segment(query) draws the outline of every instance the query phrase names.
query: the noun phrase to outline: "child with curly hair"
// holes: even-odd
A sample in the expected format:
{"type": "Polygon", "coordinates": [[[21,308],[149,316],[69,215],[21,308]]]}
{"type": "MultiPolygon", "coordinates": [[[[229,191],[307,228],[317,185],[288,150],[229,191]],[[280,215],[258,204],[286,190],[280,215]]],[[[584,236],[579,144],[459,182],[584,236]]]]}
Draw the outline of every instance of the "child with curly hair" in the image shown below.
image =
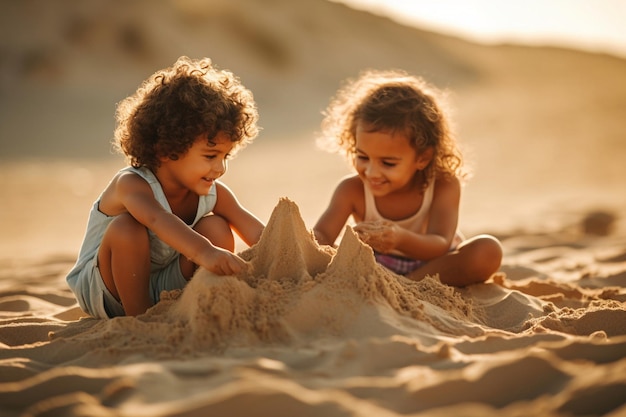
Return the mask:
{"type": "Polygon", "coordinates": [[[457,228],[462,181],[466,175],[462,168],[462,157],[439,100],[439,91],[420,78],[398,71],[368,71],[341,88],[325,112],[320,143],[328,150],[344,154],[353,164],[356,174],[346,177],[337,185],[330,202],[312,231],[320,244],[333,245],[351,215],[356,224],[354,229],[362,240],[370,245],[378,262],[396,273],[415,280],[437,273],[442,283],[459,286],[483,282],[499,269],[503,250],[497,239],[488,235],[480,235],[465,241],[457,228]]]}
{"type": "Polygon", "coordinates": [[[258,133],[258,112],[252,95],[231,72],[216,69],[208,58],[196,60],[181,56],[173,66],[158,71],[142,83],[135,93],[118,104],[116,111],[115,145],[127,158],[129,165],[115,175],[92,206],[85,235],[76,264],[67,276],[67,281],[84,311],[97,318],[142,314],[159,300],[161,291],[183,288],[199,266],[219,275],[235,274],[247,268],[246,262],[233,253],[235,245],[233,229],[249,246],[257,242],[265,225],[240,204],[231,190],[218,180],[226,171],[229,157],[254,139],[258,133]]]}

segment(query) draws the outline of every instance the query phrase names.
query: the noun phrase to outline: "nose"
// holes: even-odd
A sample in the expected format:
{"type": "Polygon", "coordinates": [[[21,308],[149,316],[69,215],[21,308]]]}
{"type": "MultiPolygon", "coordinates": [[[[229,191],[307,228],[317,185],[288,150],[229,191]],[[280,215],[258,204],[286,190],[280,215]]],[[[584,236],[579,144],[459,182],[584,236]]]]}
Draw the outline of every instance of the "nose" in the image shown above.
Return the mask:
{"type": "Polygon", "coordinates": [[[227,171],[227,160],[225,159],[218,159],[213,165],[213,170],[221,176],[222,175],[227,171]]]}
{"type": "Polygon", "coordinates": [[[364,170],[364,174],[368,177],[376,177],[378,174],[378,170],[374,164],[370,162],[368,163],[367,163],[364,170]]]}

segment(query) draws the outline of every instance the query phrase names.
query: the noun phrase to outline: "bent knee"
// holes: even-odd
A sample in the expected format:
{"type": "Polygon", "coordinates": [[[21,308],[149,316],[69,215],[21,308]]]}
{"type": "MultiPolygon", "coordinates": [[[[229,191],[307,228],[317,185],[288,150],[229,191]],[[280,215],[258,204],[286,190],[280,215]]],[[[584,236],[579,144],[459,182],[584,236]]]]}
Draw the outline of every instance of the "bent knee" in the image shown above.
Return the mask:
{"type": "Polygon", "coordinates": [[[476,237],[469,246],[470,265],[471,274],[477,282],[485,281],[500,268],[503,255],[503,250],[501,244],[495,237],[487,235],[482,235],[476,237]]]}
{"type": "Polygon", "coordinates": [[[479,258],[482,265],[483,274],[486,279],[494,273],[500,268],[503,255],[503,248],[499,241],[494,237],[486,235],[481,237],[481,244],[479,258]]]}
{"type": "Polygon", "coordinates": [[[194,230],[205,237],[214,245],[234,252],[235,245],[233,232],[227,220],[218,215],[209,215],[204,217],[194,226],[194,230]]]}

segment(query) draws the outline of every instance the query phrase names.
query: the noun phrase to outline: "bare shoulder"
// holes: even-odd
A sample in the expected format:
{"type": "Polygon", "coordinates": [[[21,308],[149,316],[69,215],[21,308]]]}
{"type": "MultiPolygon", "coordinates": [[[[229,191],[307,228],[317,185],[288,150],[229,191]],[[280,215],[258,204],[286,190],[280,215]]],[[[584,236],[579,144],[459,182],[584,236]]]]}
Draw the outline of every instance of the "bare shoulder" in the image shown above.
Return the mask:
{"type": "Polygon", "coordinates": [[[440,176],[435,179],[434,192],[452,192],[456,191],[460,192],[461,188],[461,183],[459,178],[450,176],[440,176]]]}
{"type": "Polygon", "coordinates": [[[363,184],[362,180],[356,175],[352,175],[343,178],[338,184],[336,188],[336,192],[340,192],[343,196],[344,195],[354,198],[360,197],[363,198],[364,193],[363,184]]]}
{"type": "Polygon", "coordinates": [[[231,204],[239,204],[236,197],[234,192],[227,185],[220,181],[215,181],[215,189],[217,197],[217,204],[221,203],[230,205],[231,204]]]}
{"type": "Polygon", "coordinates": [[[215,181],[216,191],[218,198],[223,195],[228,195],[226,196],[234,197],[234,193],[233,192],[227,185],[220,181],[215,181]]]}
{"type": "Polygon", "coordinates": [[[123,171],[116,174],[112,179],[104,190],[101,195],[99,206],[100,211],[108,215],[117,215],[126,210],[124,202],[125,196],[130,195],[140,195],[144,193],[152,193],[150,186],[143,178],[133,172],[123,171]]]}
{"type": "Polygon", "coordinates": [[[117,191],[122,193],[147,191],[152,192],[150,186],[146,180],[139,175],[135,173],[128,171],[122,171],[115,176],[111,182],[111,184],[117,191]]]}
{"type": "Polygon", "coordinates": [[[460,201],[461,189],[461,181],[456,177],[439,177],[435,179],[433,198],[434,204],[441,203],[445,205],[449,205],[458,206],[460,201]]]}
{"type": "Polygon", "coordinates": [[[352,175],[343,178],[336,187],[332,199],[333,206],[336,208],[341,207],[343,211],[356,216],[356,218],[361,218],[364,216],[365,206],[365,199],[363,183],[361,179],[356,175],[352,175]]]}
{"type": "Polygon", "coordinates": [[[230,210],[234,207],[239,206],[239,203],[235,195],[231,189],[225,184],[219,181],[215,181],[217,199],[216,204],[214,211],[219,212],[230,210]]]}

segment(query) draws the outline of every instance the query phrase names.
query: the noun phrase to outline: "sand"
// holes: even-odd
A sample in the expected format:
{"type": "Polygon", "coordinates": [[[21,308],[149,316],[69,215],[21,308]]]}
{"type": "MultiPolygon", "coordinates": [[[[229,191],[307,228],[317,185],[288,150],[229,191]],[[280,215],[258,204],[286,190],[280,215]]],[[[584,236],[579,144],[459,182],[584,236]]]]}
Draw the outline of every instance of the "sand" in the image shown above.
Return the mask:
{"type": "Polygon", "coordinates": [[[63,281],[71,259],[48,259],[28,267],[2,265],[0,280],[0,416],[192,416],[201,415],[294,416],[388,416],[411,415],[517,416],[624,415],[626,406],[626,238],[588,234],[515,235],[503,241],[508,250],[502,271],[486,283],[461,289],[442,285],[435,275],[416,283],[389,271],[375,263],[371,249],[360,241],[348,225],[337,249],[316,244],[294,201],[284,197],[277,202],[259,243],[239,253],[252,267],[240,276],[219,277],[200,269],[184,290],[165,293],[161,302],[140,316],[98,321],[83,314],[63,281]]]}

